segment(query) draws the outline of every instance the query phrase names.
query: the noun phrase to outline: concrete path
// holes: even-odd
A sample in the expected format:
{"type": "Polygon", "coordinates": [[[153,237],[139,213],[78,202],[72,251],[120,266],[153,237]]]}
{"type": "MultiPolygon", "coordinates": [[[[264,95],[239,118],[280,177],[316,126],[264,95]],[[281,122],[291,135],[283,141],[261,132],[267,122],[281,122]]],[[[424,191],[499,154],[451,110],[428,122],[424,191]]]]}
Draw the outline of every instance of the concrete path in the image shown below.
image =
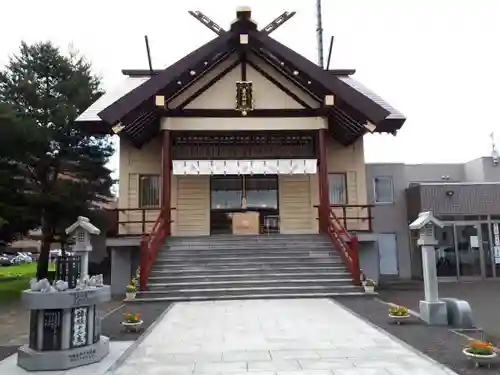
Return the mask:
{"type": "Polygon", "coordinates": [[[113,373],[117,375],[156,374],[182,375],[243,374],[250,372],[254,375],[310,374],[319,375],[434,375],[455,374],[451,371],[425,358],[349,312],[339,305],[327,299],[294,299],[290,300],[257,300],[179,303],[171,309],[137,348],[113,373]]]}

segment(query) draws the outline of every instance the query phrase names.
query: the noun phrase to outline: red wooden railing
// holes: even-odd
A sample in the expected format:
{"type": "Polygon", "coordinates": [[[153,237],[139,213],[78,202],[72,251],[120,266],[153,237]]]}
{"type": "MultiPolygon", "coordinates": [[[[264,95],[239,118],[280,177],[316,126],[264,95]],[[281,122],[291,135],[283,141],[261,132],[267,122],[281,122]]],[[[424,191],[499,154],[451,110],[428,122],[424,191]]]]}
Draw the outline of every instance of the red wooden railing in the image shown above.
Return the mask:
{"type": "MultiPolygon", "coordinates": [[[[319,208],[320,223],[325,223],[326,228],[324,230],[330,238],[334,247],[336,248],[352,276],[355,285],[361,285],[361,272],[359,260],[358,237],[349,233],[334,212],[341,205],[332,205],[326,210],[319,208]],[[323,221],[322,216],[326,216],[323,221]]],[[[350,208],[355,206],[349,205],[350,208]]]]}
{"type": "Polygon", "coordinates": [[[329,209],[341,210],[341,216],[336,214],[338,221],[342,222],[343,227],[347,230],[352,229],[358,231],[372,232],[373,229],[372,224],[373,219],[372,212],[373,205],[365,205],[343,204],[331,204],[329,209]],[[350,216],[350,211],[353,210],[357,211],[357,216],[350,216]],[[366,229],[364,226],[365,222],[367,225],[366,229]],[[350,228],[353,223],[353,228],[350,228]]]}
{"type": "Polygon", "coordinates": [[[149,235],[145,235],[141,238],[140,251],[140,274],[139,278],[140,288],[141,291],[146,290],[150,271],[156,259],[158,252],[162,245],[165,237],[170,234],[170,223],[166,225],[162,209],[149,235]]]}

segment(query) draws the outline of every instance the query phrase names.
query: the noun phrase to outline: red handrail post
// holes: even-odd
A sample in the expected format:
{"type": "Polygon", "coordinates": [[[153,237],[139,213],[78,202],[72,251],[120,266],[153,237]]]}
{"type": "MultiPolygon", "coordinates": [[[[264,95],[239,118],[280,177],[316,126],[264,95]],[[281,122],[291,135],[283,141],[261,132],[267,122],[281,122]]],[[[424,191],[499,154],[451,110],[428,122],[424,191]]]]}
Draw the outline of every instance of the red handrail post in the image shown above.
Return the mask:
{"type": "Polygon", "coordinates": [[[350,245],[352,264],[352,274],[355,285],[360,285],[361,283],[360,267],[359,256],[359,244],[358,237],[354,235],[350,237],[350,245]]]}
{"type": "Polygon", "coordinates": [[[148,237],[144,235],[141,239],[140,248],[140,290],[145,291],[147,287],[149,260],[149,256],[148,237]]]}

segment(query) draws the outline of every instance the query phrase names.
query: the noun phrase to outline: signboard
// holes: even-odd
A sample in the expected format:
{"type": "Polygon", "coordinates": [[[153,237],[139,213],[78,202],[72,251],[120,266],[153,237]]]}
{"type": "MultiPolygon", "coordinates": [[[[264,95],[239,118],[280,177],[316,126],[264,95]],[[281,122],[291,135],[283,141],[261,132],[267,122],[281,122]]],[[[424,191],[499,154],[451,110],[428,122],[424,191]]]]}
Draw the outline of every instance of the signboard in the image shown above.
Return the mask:
{"type": "Polygon", "coordinates": [[[492,224],[493,234],[493,241],[494,247],[493,245],[495,265],[496,264],[500,264],[500,236],[499,225],[498,223],[494,223],[492,224]]]}
{"type": "Polygon", "coordinates": [[[81,347],[87,345],[88,337],[88,323],[89,315],[88,317],[89,307],[78,307],[72,309],[71,318],[71,330],[70,347],[73,348],[81,347]]]}
{"type": "Polygon", "coordinates": [[[500,246],[494,246],[494,254],[495,264],[500,264],[500,246]]]}
{"type": "Polygon", "coordinates": [[[68,288],[73,290],[76,286],[76,283],[80,276],[81,270],[81,260],[80,256],[70,256],[66,255],[64,256],[60,256],[57,258],[56,269],[56,280],[62,280],[68,282],[68,288]]]}
{"type": "Polygon", "coordinates": [[[56,350],[61,350],[62,326],[62,315],[63,310],[59,309],[51,309],[49,310],[41,310],[43,315],[42,323],[43,331],[42,346],[41,350],[43,351],[56,350]]]}

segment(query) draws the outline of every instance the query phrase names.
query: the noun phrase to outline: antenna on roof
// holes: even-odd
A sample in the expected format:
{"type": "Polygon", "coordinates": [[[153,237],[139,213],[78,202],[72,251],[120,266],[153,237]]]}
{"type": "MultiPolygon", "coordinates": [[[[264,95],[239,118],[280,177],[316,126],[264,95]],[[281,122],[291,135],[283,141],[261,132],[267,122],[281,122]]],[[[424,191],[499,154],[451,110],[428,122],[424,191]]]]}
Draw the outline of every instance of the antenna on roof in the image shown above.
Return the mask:
{"type": "Polygon", "coordinates": [[[492,151],[491,155],[492,157],[493,165],[496,166],[499,164],[500,159],[500,155],[496,149],[496,147],[494,138],[494,134],[493,131],[490,135],[490,137],[492,141],[492,151]]]}
{"type": "Polygon", "coordinates": [[[322,19],[321,0],[317,0],[317,30],[316,28],[317,33],[318,53],[318,65],[322,68],[324,68],[323,45],[323,36],[322,19]]]}
{"type": "Polygon", "coordinates": [[[327,61],[326,70],[329,70],[331,59],[333,44],[334,40],[334,36],[332,34],[330,41],[328,56],[327,61]]]}
{"type": "Polygon", "coordinates": [[[145,41],[147,54],[149,67],[150,73],[152,75],[154,74],[152,64],[150,49],[148,37],[146,34],[144,37],[145,41]]]}

